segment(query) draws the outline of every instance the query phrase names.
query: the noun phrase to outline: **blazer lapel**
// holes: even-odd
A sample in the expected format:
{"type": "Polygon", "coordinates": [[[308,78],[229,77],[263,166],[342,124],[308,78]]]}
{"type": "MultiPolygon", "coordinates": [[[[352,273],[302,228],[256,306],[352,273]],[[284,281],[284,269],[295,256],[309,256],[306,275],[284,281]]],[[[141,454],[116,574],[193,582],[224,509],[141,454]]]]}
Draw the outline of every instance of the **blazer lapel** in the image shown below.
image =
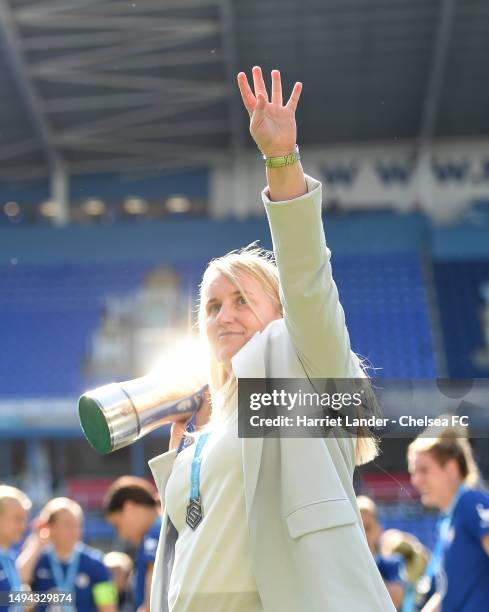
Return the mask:
{"type": "MultiPolygon", "coordinates": [[[[233,371],[237,379],[244,378],[257,378],[263,380],[264,391],[265,390],[266,380],[266,368],[264,356],[263,337],[262,333],[257,332],[250,340],[232,359],[232,365],[233,371]]],[[[260,467],[263,444],[263,436],[255,438],[242,438],[242,451],[245,497],[247,514],[249,514],[256,489],[260,467]]]]}

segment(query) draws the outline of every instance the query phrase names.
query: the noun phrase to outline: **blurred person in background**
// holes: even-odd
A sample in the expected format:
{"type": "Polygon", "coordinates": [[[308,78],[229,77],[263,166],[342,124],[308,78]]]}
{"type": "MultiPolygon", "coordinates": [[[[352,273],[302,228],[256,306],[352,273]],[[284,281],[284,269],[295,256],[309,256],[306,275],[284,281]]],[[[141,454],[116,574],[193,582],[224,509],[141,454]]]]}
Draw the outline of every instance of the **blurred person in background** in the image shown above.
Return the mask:
{"type": "Polygon", "coordinates": [[[361,494],[357,499],[358,506],[360,511],[369,548],[373,555],[380,573],[386,585],[388,591],[397,610],[400,610],[404,598],[406,586],[405,579],[404,563],[402,557],[397,554],[385,555],[381,553],[380,546],[380,542],[383,531],[382,526],[379,521],[377,505],[372,499],[361,494]]]}
{"type": "Polygon", "coordinates": [[[134,609],[133,596],[131,584],[131,580],[133,568],[133,562],[131,558],[128,554],[118,551],[111,551],[105,555],[103,560],[106,567],[111,571],[114,583],[117,589],[118,595],[118,612],[132,612],[134,609]]]}
{"type": "Polygon", "coordinates": [[[121,538],[137,548],[135,561],[134,584],[134,600],[136,608],[139,612],[149,612],[150,589],[156,552],[161,526],[161,509],[158,497],[154,489],[149,482],[141,478],[130,476],[123,476],[115,481],[108,490],[103,503],[104,512],[108,522],[115,528],[121,538]]]}
{"type": "Polygon", "coordinates": [[[489,608],[489,494],[473,488],[477,484],[479,476],[470,445],[463,430],[447,428],[437,435],[426,430],[408,446],[408,465],[413,485],[420,492],[422,504],[441,511],[437,532],[438,536],[424,579],[435,582],[436,592],[423,608],[423,612],[486,612],[489,608]]]}
{"type": "Polygon", "coordinates": [[[333,435],[320,438],[238,437],[237,379],[242,378],[364,378],[361,361],[352,350],[332,272],[321,219],[321,183],[303,173],[298,150],[295,114],[302,86],[296,82],[288,102],[283,104],[281,73],[273,70],[270,97],[260,67],[253,67],[253,91],[244,72],[237,76],[244,105],[250,116],[250,132],[266,161],[268,185],[262,195],[270,224],[275,256],[253,246],[211,261],[204,274],[200,292],[199,328],[208,351],[209,379],[212,409],[209,423],[194,435],[195,443],[181,450],[173,430],[172,450],[149,461],[165,509],[152,583],[151,612],[322,612],[341,609],[350,612],[387,612],[395,609],[365,540],[352,483],[355,464],[366,463],[378,453],[374,437],[333,435]]]}
{"type": "MultiPolygon", "coordinates": [[[[23,582],[29,583],[33,591],[44,592],[59,590],[73,592],[76,600],[76,609],[85,612],[116,612],[116,590],[109,571],[103,562],[102,552],[88,546],[81,541],[82,533],[83,512],[79,504],[69,498],[59,497],[51,500],[46,504],[33,524],[33,532],[26,541],[25,545],[18,559],[18,566],[23,582]]],[[[48,608],[39,605],[36,610],[43,612],[48,608]]]]}
{"type": "Polygon", "coordinates": [[[406,592],[402,603],[401,612],[416,612],[419,608],[419,604],[425,600],[424,595],[418,592],[418,585],[426,570],[430,556],[430,552],[413,534],[395,529],[388,529],[383,532],[380,539],[380,551],[382,555],[389,556],[395,554],[400,555],[404,560],[406,584],[406,592]]]}
{"type": "MultiPolygon", "coordinates": [[[[21,589],[22,581],[19,573],[16,567],[15,556],[11,549],[16,544],[21,541],[27,527],[28,512],[31,510],[31,501],[22,491],[9,485],[1,484],[0,487],[0,591],[17,591],[21,589]]],[[[7,606],[0,606],[0,611],[5,611],[9,609],[7,606]]]]}

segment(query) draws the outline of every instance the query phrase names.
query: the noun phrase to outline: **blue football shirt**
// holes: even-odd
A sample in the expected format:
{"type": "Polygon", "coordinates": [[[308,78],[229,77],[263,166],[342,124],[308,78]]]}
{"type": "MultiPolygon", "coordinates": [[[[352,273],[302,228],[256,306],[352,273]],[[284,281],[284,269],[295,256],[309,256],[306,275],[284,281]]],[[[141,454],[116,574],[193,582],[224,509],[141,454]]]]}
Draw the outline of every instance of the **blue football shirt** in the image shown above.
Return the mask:
{"type": "Polygon", "coordinates": [[[436,578],[437,589],[442,595],[442,612],[487,612],[489,608],[489,557],[482,546],[481,538],[489,533],[489,495],[484,492],[468,489],[461,496],[454,509],[445,547],[442,567],[436,578]]]}
{"type": "MultiPolygon", "coordinates": [[[[105,603],[115,603],[117,598],[115,590],[112,585],[112,578],[110,572],[103,562],[103,556],[101,552],[81,543],[78,570],[75,577],[76,610],[86,612],[97,612],[97,587],[103,589],[102,596],[105,603]]],[[[48,551],[44,551],[37,562],[34,572],[34,578],[31,590],[41,592],[48,592],[56,589],[56,584],[51,567],[48,551]]],[[[60,565],[64,576],[66,577],[69,564],[60,562],[60,565]]],[[[35,612],[46,612],[46,606],[37,606],[35,612]]]]}
{"type": "MultiPolygon", "coordinates": [[[[0,552],[0,591],[4,591],[8,592],[14,590],[20,589],[20,578],[15,566],[15,554],[11,551],[6,551],[2,549],[0,552]]],[[[10,609],[15,609],[7,606],[0,606],[0,612],[6,612],[10,609]]]]}
{"type": "Polygon", "coordinates": [[[375,560],[380,573],[385,582],[399,582],[404,584],[403,574],[404,568],[404,560],[398,555],[392,555],[386,556],[376,555],[375,560]]]}
{"type": "Polygon", "coordinates": [[[144,603],[145,597],[145,578],[148,565],[154,564],[156,556],[156,551],[159,539],[162,518],[158,517],[144,536],[142,541],[138,549],[136,558],[134,579],[135,587],[135,605],[136,609],[144,603]]]}

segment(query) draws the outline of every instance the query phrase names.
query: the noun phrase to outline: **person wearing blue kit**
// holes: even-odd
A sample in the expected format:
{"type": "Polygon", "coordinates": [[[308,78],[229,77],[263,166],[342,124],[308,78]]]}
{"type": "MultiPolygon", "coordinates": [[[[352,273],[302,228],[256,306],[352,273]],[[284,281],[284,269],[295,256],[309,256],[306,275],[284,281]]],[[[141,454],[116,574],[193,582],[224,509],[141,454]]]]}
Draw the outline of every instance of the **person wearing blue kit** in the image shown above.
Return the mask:
{"type": "Polygon", "coordinates": [[[463,432],[452,429],[445,429],[436,437],[423,433],[408,448],[408,462],[413,484],[420,494],[423,505],[439,509],[441,513],[438,525],[438,537],[424,580],[435,585],[436,591],[423,608],[423,612],[487,612],[489,608],[489,494],[473,488],[478,482],[478,470],[472,455],[471,447],[463,432]]]}
{"type": "MultiPolygon", "coordinates": [[[[33,527],[33,531],[18,559],[18,566],[23,581],[30,584],[33,591],[40,592],[66,591],[74,594],[76,610],[84,612],[116,612],[117,595],[110,572],[103,562],[103,556],[101,552],[81,542],[83,514],[81,507],[71,499],[61,497],[50,500],[42,510],[33,527]]],[[[50,609],[45,606],[37,606],[36,611],[41,612],[50,609]]],[[[73,610],[73,607],[65,606],[66,610],[73,610]]]]}
{"type": "MultiPolygon", "coordinates": [[[[0,592],[4,592],[20,591],[22,582],[16,567],[15,556],[11,547],[18,543],[22,538],[26,529],[28,513],[31,507],[31,502],[27,496],[17,488],[7,485],[0,485],[0,592]]],[[[9,609],[8,605],[0,605],[0,611],[5,612],[9,609]]],[[[10,610],[15,609],[10,606],[10,610]]]]}
{"type": "Polygon", "coordinates": [[[429,560],[431,553],[421,542],[416,536],[411,533],[392,528],[384,531],[381,538],[380,545],[380,550],[382,554],[388,556],[393,554],[398,555],[403,559],[404,563],[405,593],[400,612],[415,612],[419,610],[421,604],[427,599],[425,593],[421,593],[418,587],[420,579],[424,576],[429,560]]]}
{"type": "Polygon", "coordinates": [[[385,583],[396,609],[400,609],[404,598],[406,586],[404,562],[399,555],[382,555],[380,549],[380,540],[382,533],[382,527],[379,521],[377,505],[372,499],[363,495],[357,496],[357,501],[361,514],[368,545],[373,555],[380,573],[385,583]]]}
{"type": "Polygon", "coordinates": [[[149,612],[149,602],[150,588],[156,552],[161,526],[160,503],[155,491],[148,481],[141,478],[130,476],[123,476],[115,481],[108,490],[104,502],[104,510],[107,520],[117,531],[120,537],[137,548],[134,571],[134,597],[135,607],[138,612],[149,612]]]}
{"type": "Polygon", "coordinates": [[[133,561],[129,555],[123,552],[117,551],[112,551],[104,555],[104,563],[112,573],[113,580],[118,592],[118,612],[133,612],[134,608],[132,586],[133,561]]]}

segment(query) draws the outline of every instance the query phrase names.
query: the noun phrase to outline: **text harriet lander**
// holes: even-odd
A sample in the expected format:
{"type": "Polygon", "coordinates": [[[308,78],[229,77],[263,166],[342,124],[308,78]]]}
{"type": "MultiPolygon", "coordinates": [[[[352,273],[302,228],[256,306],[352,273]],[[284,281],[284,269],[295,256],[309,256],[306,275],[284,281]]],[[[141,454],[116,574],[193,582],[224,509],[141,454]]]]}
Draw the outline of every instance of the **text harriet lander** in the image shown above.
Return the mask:
{"type": "Polygon", "coordinates": [[[297,414],[293,416],[285,415],[278,415],[274,417],[261,417],[257,414],[252,414],[249,419],[249,422],[252,427],[359,427],[363,426],[377,428],[387,427],[390,424],[397,424],[404,427],[452,427],[457,425],[468,426],[469,422],[468,416],[454,415],[445,418],[415,417],[408,415],[404,415],[396,419],[373,416],[363,418],[346,415],[315,417],[297,414]]]}

